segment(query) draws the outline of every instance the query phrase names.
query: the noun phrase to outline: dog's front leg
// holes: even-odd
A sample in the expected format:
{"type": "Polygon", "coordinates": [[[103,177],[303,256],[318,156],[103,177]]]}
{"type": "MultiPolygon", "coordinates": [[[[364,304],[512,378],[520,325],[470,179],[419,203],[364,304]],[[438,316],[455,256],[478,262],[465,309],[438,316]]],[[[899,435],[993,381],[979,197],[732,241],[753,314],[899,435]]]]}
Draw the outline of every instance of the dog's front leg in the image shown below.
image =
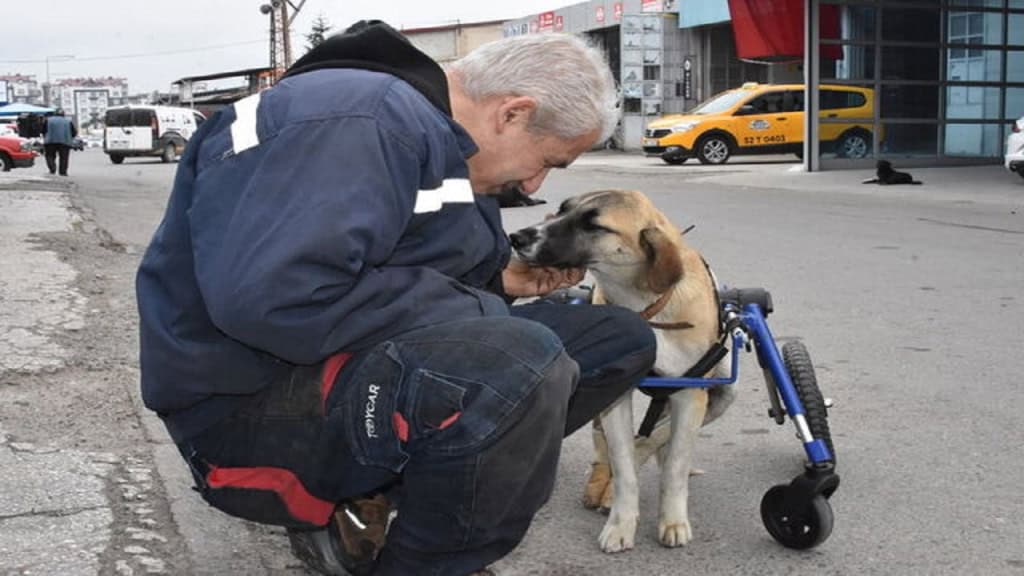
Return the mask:
{"type": "Polygon", "coordinates": [[[673,547],[684,545],[692,539],[692,530],[688,517],[688,485],[696,441],[708,404],[708,395],[706,390],[693,388],[679,390],[670,396],[671,416],[671,438],[666,448],[667,452],[662,469],[661,486],[661,497],[659,519],[659,539],[664,546],[673,547]]]}
{"type": "Polygon", "coordinates": [[[633,549],[637,524],[639,495],[637,473],[634,455],[632,400],[632,393],[628,393],[601,416],[602,424],[607,442],[612,471],[614,497],[607,521],[599,537],[599,543],[602,551],[610,553],[633,549]]]}

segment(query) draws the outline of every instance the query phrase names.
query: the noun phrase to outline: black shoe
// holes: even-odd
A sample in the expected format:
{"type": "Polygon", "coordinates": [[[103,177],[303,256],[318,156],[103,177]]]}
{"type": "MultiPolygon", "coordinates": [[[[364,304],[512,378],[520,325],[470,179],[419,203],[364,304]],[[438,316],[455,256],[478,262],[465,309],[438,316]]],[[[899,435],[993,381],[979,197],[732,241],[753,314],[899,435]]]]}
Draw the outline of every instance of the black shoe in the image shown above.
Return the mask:
{"type": "Polygon", "coordinates": [[[288,530],[293,552],[312,569],[329,576],[347,575],[362,576],[370,574],[375,566],[378,555],[384,544],[392,505],[382,493],[372,497],[355,499],[345,502],[338,506],[327,527],[312,531],[288,530]]]}

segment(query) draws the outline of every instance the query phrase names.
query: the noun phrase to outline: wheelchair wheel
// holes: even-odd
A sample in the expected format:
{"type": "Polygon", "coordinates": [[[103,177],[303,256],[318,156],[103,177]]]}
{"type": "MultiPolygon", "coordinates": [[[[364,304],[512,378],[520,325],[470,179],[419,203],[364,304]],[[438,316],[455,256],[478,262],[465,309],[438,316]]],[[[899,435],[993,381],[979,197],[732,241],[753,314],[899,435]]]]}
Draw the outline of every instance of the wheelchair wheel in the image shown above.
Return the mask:
{"type": "Polygon", "coordinates": [[[796,497],[790,494],[792,487],[785,485],[776,485],[766,492],[761,502],[760,510],[763,523],[769,533],[774,539],[787,548],[802,550],[809,549],[825,541],[830,535],[833,527],[834,517],[829,501],[822,495],[815,495],[809,499],[796,497]]]}
{"type": "Polygon", "coordinates": [[[814,437],[825,442],[832,456],[832,462],[836,463],[836,455],[829,430],[827,410],[823,396],[818,386],[812,362],[805,346],[800,342],[793,341],[785,344],[782,349],[784,364],[806,413],[805,417],[809,428],[814,437]]]}

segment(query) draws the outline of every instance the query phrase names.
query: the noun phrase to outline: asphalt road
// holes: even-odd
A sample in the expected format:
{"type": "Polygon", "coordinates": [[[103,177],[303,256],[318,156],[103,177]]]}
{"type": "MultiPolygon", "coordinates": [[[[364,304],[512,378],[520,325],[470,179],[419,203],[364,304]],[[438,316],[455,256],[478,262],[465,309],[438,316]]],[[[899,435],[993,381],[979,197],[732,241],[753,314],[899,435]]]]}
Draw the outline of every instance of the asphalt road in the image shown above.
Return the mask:
{"type": "MultiPolygon", "coordinates": [[[[836,517],[832,537],[814,551],[796,552],[782,548],[767,535],[757,513],[761,495],[774,484],[787,482],[801,471],[802,451],[791,426],[778,427],[766,416],[767,402],[759,369],[751,355],[742,357],[738,400],[722,419],[703,431],[696,463],[707,472],[691,480],[690,511],[696,539],[683,549],[664,549],[656,542],[657,476],[652,462],[641,473],[641,519],[635,551],[612,556],[601,554],[595,541],[605,518],[578,505],[590,457],[588,432],[566,440],[556,492],[536,520],[523,545],[498,566],[500,575],[836,574],[1024,574],[1024,502],[1019,485],[1024,475],[1024,433],[1020,424],[1024,403],[1020,350],[1024,349],[1024,206],[1019,197],[990,194],[983,184],[945,185],[943,180],[960,181],[954,172],[928,171],[928,184],[911,191],[845,186],[837,178],[857,182],[864,175],[845,173],[817,177],[823,186],[774,186],[786,167],[775,164],[734,164],[713,171],[695,166],[668,167],[613,159],[581,161],[582,166],[552,174],[540,195],[549,205],[505,210],[506,227],[511,230],[538,220],[568,195],[601,188],[626,187],[644,190],[680,227],[697,225],[686,239],[701,249],[722,282],[732,286],[763,286],[772,291],[776,310],[769,320],[778,340],[801,339],[810,350],[824,394],[836,401],[829,417],[843,481],[831,502],[836,517]]],[[[192,574],[299,573],[278,532],[221,517],[204,508],[189,491],[184,473],[150,416],[144,415],[147,449],[156,461],[157,494],[172,511],[171,524],[159,527],[173,542],[182,542],[190,558],[177,564],[192,574]]],[[[96,149],[72,155],[71,173],[87,218],[136,260],[160,219],[175,167],[155,160],[129,160],[115,167],[96,149]]],[[[125,276],[118,299],[130,304],[131,279],[125,276]]],[[[101,258],[92,270],[78,272],[103,274],[101,258]]]]}

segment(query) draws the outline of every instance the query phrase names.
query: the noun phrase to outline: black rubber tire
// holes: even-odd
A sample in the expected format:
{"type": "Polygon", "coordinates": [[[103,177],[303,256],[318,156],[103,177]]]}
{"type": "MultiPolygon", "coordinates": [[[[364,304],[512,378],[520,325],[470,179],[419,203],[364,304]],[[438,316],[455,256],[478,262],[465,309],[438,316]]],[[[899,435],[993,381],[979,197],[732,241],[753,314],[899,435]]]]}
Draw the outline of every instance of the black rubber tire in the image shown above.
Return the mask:
{"type": "Polygon", "coordinates": [[[731,156],[733,152],[733,146],[728,137],[720,134],[711,134],[702,137],[698,142],[696,148],[697,159],[703,164],[708,165],[718,165],[725,164],[731,156]]]}
{"type": "Polygon", "coordinates": [[[1020,167],[1017,171],[1018,175],[1020,175],[1023,179],[1024,177],[1024,167],[1020,167]]]}
{"type": "Polygon", "coordinates": [[[166,143],[162,151],[161,158],[161,162],[165,163],[169,163],[174,161],[176,157],[176,146],[172,143],[166,143]]]}
{"type": "Polygon", "coordinates": [[[13,166],[13,162],[6,153],[0,152],[0,172],[6,172],[11,170],[13,166]]]}
{"type": "Polygon", "coordinates": [[[116,165],[121,164],[124,162],[124,156],[114,154],[110,154],[109,157],[111,162],[116,165]]]}
{"type": "Polygon", "coordinates": [[[853,129],[844,133],[838,140],[836,144],[836,155],[841,158],[858,159],[865,158],[872,154],[872,137],[870,132],[858,129],[853,129]]]}
{"type": "Polygon", "coordinates": [[[669,158],[662,156],[661,158],[666,164],[673,165],[681,165],[685,163],[688,159],[687,157],[673,157],[669,158]]]}
{"type": "Polygon", "coordinates": [[[833,531],[834,517],[829,501],[822,495],[817,495],[810,499],[799,502],[796,507],[792,501],[787,504],[787,497],[792,489],[786,485],[776,485],[767,491],[761,500],[760,511],[763,524],[773,538],[787,548],[802,550],[813,548],[826,540],[833,531]]]}
{"type": "Polygon", "coordinates": [[[817,383],[812,361],[806,348],[802,342],[792,341],[783,345],[782,352],[784,363],[793,385],[806,413],[805,417],[809,428],[814,437],[825,442],[832,456],[832,462],[836,463],[836,454],[830,434],[827,411],[823,396],[817,383]]]}

